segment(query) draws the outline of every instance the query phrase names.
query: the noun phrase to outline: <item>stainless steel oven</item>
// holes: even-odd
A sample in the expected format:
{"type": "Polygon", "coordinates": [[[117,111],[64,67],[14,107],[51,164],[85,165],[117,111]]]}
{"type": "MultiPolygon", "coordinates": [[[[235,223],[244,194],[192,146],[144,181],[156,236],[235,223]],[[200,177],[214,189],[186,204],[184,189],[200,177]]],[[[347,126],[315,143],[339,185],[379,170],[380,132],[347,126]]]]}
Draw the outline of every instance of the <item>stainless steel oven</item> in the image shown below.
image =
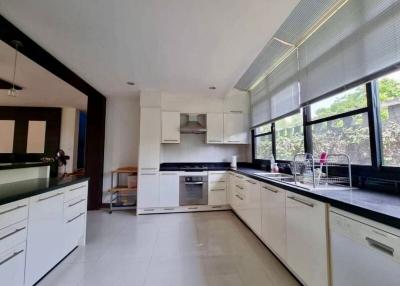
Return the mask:
{"type": "Polygon", "coordinates": [[[206,172],[186,172],[181,175],[180,174],[179,196],[179,200],[180,206],[195,205],[208,205],[208,178],[206,172]]]}

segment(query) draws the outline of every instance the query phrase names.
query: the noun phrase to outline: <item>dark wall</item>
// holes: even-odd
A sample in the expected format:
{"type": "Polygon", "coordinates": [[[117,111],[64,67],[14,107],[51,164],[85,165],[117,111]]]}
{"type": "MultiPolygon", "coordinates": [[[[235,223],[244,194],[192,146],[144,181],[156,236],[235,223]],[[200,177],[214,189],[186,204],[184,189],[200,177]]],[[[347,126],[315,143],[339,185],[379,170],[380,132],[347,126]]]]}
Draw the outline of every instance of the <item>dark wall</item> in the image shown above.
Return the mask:
{"type": "Polygon", "coordinates": [[[38,161],[43,157],[54,157],[59,149],[60,141],[61,117],[61,108],[22,107],[0,107],[0,120],[14,120],[15,122],[14,136],[13,153],[9,154],[0,153],[0,162],[13,162],[34,161],[38,161]],[[46,121],[45,149],[43,154],[27,154],[26,151],[27,146],[28,124],[29,121],[46,121]]]}

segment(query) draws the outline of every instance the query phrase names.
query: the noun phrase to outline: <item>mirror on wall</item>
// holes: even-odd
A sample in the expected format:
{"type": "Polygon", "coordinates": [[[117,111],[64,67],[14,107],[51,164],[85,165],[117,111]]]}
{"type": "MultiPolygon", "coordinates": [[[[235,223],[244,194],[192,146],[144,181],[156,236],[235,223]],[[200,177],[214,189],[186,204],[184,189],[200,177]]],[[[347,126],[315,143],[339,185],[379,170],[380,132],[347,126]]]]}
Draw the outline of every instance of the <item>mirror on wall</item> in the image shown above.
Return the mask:
{"type": "Polygon", "coordinates": [[[45,161],[51,164],[52,176],[64,174],[83,173],[85,164],[86,122],[87,96],[22,54],[18,52],[18,46],[13,46],[1,41],[0,43],[0,163],[12,163],[45,161]]]}

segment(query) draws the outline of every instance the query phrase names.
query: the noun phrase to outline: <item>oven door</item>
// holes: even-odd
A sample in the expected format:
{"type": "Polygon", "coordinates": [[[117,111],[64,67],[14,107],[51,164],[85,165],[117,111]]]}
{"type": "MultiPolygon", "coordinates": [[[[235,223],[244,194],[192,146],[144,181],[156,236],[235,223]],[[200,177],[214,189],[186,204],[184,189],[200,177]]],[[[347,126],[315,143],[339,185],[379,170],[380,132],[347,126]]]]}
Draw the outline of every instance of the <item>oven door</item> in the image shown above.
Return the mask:
{"type": "Polygon", "coordinates": [[[208,205],[208,195],[207,176],[181,176],[180,179],[179,194],[179,198],[180,206],[197,205],[208,205]]]}

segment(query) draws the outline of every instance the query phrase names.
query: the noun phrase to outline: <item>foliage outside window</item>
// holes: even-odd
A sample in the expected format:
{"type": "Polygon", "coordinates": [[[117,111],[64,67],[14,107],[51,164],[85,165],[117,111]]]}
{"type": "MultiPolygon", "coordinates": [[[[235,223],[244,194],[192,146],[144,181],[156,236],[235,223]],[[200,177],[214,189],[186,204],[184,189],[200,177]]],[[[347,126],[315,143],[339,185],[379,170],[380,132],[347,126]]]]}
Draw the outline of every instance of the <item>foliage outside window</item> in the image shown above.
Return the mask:
{"type": "Polygon", "coordinates": [[[311,120],[315,120],[324,118],[363,108],[368,106],[367,105],[366,89],[365,84],[357,87],[328,98],[319,101],[315,103],[310,106],[311,114],[311,120]]]}
{"type": "Polygon", "coordinates": [[[304,142],[303,127],[302,112],[286,117],[280,120],[276,121],[275,125],[276,151],[276,156],[278,160],[286,160],[291,161],[297,153],[304,153],[304,142]]]}
{"type": "Polygon", "coordinates": [[[271,124],[266,124],[264,125],[256,128],[255,131],[255,141],[254,139],[255,147],[255,159],[260,160],[269,160],[272,156],[272,141],[271,124]]]}
{"type": "MultiPolygon", "coordinates": [[[[318,158],[323,151],[329,154],[342,153],[349,155],[352,163],[362,165],[371,165],[371,156],[368,115],[367,112],[361,113],[352,116],[348,116],[318,123],[312,125],[312,140],[314,156],[318,158]]],[[[320,119],[331,116],[343,114],[352,111],[356,111],[367,106],[366,88],[364,84],[357,87],[315,103],[310,106],[312,120],[320,119]]]]}
{"type": "Polygon", "coordinates": [[[400,166],[400,70],[391,74],[385,76],[377,80],[380,105],[381,129],[382,146],[383,156],[383,166],[400,166]]]}

